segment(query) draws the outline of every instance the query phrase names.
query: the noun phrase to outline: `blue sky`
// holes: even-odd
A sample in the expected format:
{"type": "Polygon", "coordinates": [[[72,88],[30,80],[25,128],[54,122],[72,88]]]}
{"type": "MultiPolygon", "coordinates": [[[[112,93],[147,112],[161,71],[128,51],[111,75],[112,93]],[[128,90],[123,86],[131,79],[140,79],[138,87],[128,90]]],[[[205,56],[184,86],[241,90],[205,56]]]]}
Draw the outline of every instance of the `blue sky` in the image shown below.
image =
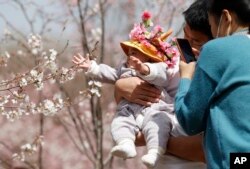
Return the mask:
{"type": "MultiPolygon", "coordinates": [[[[0,15],[4,16],[8,21],[11,24],[16,27],[19,31],[25,33],[23,34],[27,34],[31,33],[30,27],[26,19],[25,18],[24,13],[21,11],[19,6],[15,3],[8,0],[0,0],[0,15]]],[[[55,5],[50,5],[48,4],[52,2],[49,0],[36,0],[35,3],[39,5],[41,9],[46,11],[46,13],[56,13],[60,12],[60,7],[59,7],[55,5]]],[[[31,18],[36,15],[36,18],[34,24],[35,31],[40,31],[41,25],[41,20],[35,12],[34,14],[34,8],[30,7],[32,5],[26,5],[25,8],[27,8],[26,11],[30,19],[31,18]]],[[[8,26],[4,20],[0,17],[0,36],[2,36],[4,32],[5,29],[8,29],[8,26]]],[[[55,25],[51,25],[52,27],[52,31],[55,30],[56,26],[55,25]]],[[[25,3],[23,4],[30,2],[26,0],[27,1],[22,1],[25,3]]]]}

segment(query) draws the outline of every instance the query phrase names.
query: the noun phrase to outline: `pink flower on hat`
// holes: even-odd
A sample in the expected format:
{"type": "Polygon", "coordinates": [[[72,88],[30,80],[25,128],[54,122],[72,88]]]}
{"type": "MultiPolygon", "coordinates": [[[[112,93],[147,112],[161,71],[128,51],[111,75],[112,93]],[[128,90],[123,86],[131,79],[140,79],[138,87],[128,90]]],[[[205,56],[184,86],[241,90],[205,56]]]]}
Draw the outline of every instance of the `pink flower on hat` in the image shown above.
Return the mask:
{"type": "Polygon", "coordinates": [[[150,38],[153,38],[157,36],[162,33],[163,33],[163,28],[161,26],[157,25],[156,25],[150,33],[150,38]]]}
{"type": "Polygon", "coordinates": [[[142,17],[142,21],[146,21],[152,18],[150,17],[152,16],[150,12],[148,11],[144,11],[141,17],[142,17]]]}
{"type": "Polygon", "coordinates": [[[131,31],[129,35],[130,39],[133,40],[137,41],[141,41],[147,38],[145,36],[146,28],[145,30],[144,26],[136,24],[135,24],[133,29],[131,31]]]}
{"type": "Polygon", "coordinates": [[[141,17],[142,19],[142,21],[145,27],[147,28],[151,26],[153,26],[153,22],[151,20],[151,13],[148,11],[144,11],[141,17]]]}

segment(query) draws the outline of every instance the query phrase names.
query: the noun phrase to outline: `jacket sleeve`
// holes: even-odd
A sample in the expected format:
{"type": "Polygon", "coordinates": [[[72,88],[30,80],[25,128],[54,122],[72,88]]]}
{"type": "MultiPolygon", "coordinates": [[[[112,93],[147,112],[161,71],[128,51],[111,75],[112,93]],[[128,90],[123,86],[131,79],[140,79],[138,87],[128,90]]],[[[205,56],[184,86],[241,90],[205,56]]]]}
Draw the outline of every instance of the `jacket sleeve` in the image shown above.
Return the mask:
{"type": "Polygon", "coordinates": [[[96,80],[100,81],[104,83],[109,83],[114,84],[118,78],[119,77],[119,73],[118,69],[113,68],[105,64],[100,64],[98,65],[93,59],[91,62],[91,65],[85,74],[87,76],[95,79],[96,80]]]}
{"type": "Polygon", "coordinates": [[[210,100],[215,90],[215,82],[200,68],[198,64],[197,65],[196,70],[193,78],[192,81],[188,79],[181,79],[176,97],[175,98],[175,110],[177,117],[178,120],[180,124],[186,132],[187,134],[192,135],[197,134],[204,130],[208,119],[209,107],[210,100]]]}
{"type": "Polygon", "coordinates": [[[157,63],[145,63],[149,68],[150,69],[150,73],[147,75],[143,75],[137,72],[138,76],[142,78],[144,80],[154,85],[163,87],[167,85],[167,79],[168,81],[167,74],[167,65],[165,63],[161,62],[157,63]]]}

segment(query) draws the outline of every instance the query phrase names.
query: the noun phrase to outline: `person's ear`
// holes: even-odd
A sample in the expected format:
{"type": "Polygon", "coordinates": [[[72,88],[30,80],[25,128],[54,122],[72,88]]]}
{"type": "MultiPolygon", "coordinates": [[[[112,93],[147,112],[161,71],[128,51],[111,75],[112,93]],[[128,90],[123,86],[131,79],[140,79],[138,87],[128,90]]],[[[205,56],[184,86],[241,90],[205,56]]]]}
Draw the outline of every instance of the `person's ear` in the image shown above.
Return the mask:
{"type": "Polygon", "coordinates": [[[232,18],[233,20],[232,15],[232,14],[229,10],[225,9],[222,11],[222,15],[221,18],[222,16],[222,21],[221,21],[222,23],[221,28],[225,34],[225,36],[229,35],[231,34],[232,22],[232,18]]]}
{"type": "Polygon", "coordinates": [[[224,18],[224,22],[229,24],[230,23],[232,22],[232,14],[229,10],[225,9],[222,11],[222,15],[224,15],[223,18],[224,18]]]}

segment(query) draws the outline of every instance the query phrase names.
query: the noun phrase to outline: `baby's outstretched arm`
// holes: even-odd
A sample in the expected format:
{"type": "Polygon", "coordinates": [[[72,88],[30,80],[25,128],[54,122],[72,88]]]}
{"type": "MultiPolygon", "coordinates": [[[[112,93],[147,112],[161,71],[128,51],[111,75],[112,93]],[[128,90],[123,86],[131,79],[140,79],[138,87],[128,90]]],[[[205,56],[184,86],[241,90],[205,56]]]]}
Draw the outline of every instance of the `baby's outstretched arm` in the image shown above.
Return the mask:
{"type": "Polygon", "coordinates": [[[80,54],[78,53],[77,55],[73,56],[72,62],[78,67],[84,69],[86,71],[88,70],[91,64],[91,62],[89,58],[89,54],[86,55],[86,57],[84,57],[80,54]]]}

